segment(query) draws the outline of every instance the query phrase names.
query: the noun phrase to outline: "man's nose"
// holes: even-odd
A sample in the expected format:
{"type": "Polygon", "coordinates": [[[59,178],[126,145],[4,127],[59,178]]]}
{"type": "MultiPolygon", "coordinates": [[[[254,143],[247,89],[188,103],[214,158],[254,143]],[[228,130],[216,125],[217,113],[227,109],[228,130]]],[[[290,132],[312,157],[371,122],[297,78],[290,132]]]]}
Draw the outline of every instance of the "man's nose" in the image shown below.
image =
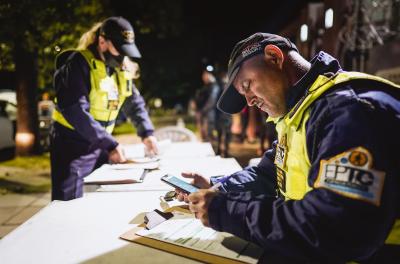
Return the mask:
{"type": "Polygon", "coordinates": [[[245,96],[245,100],[246,98],[247,104],[248,106],[252,106],[256,104],[256,97],[251,93],[246,93],[245,96]]]}

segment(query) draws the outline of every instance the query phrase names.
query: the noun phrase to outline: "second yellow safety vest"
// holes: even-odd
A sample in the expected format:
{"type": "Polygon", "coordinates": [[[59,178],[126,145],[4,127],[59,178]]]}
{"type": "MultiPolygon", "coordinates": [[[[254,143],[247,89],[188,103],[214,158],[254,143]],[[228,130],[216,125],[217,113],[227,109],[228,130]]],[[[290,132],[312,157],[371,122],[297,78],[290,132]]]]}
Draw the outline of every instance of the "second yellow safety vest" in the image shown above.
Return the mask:
{"type": "MultiPolygon", "coordinates": [[[[100,123],[105,128],[107,132],[112,133],[119,111],[126,98],[132,95],[133,85],[132,73],[115,68],[115,72],[110,76],[107,75],[106,66],[103,61],[96,59],[91,51],[87,50],[76,50],[80,52],[88,63],[90,70],[90,77],[91,89],[89,94],[90,112],[94,119],[100,123]]],[[[57,109],[53,113],[53,120],[70,129],[75,129],[64,117],[61,111],[57,109]]]]}

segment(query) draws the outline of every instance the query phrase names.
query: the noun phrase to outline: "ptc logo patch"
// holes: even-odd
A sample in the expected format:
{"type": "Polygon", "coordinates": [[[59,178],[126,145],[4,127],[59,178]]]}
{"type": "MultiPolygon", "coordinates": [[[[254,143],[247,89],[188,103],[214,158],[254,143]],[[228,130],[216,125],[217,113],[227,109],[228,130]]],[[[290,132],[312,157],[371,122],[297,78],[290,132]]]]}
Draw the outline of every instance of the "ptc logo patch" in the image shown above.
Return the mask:
{"type": "Polygon", "coordinates": [[[369,151],[362,147],[358,147],[338,155],[328,160],[321,160],[319,173],[314,186],[316,188],[320,187],[325,188],[350,198],[362,200],[373,204],[379,206],[383,187],[384,184],[385,172],[374,170],[372,168],[373,159],[369,151]]]}

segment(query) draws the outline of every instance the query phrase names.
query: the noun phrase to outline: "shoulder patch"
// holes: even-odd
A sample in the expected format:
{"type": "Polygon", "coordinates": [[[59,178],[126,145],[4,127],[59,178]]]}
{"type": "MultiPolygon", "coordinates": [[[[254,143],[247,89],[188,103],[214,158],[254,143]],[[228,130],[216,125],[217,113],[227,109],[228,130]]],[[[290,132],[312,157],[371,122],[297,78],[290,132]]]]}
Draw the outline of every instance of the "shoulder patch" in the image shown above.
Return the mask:
{"type": "Polygon", "coordinates": [[[372,156],[368,150],[362,147],[358,147],[342,153],[328,160],[321,160],[320,167],[317,179],[314,184],[314,188],[325,188],[342,195],[351,198],[365,201],[373,204],[379,207],[385,176],[385,172],[374,170],[372,168],[373,160],[372,156]]]}

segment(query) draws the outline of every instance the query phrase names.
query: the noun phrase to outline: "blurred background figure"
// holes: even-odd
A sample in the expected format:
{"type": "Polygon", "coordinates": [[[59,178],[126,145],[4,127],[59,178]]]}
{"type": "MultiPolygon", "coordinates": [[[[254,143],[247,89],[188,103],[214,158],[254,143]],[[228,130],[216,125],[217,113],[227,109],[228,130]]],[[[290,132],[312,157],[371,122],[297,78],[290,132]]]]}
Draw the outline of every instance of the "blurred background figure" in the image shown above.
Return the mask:
{"type": "Polygon", "coordinates": [[[249,106],[246,105],[242,110],[240,113],[240,121],[241,127],[240,142],[243,143],[247,137],[247,127],[249,123],[249,113],[250,111],[249,106]]]}
{"type": "Polygon", "coordinates": [[[213,73],[211,69],[209,70],[203,70],[202,75],[203,87],[197,92],[195,97],[196,111],[196,121],[201,137],[202,141],[212,141],[214,137],[213,136],[213,130],[215,129],[216,113],[216,103],[218,99],[220,88],[213,73]]]}
{"type": "MultiPolygon", "coordinates": [[[[217,140],[217,149],[216,154],[225,157],[229,157],[229,145],[231,141],[232,135],[231,129],[232,123],[232,115],[223,112],[217,109],[216,112],[216,118],[217,140]]],[[[228,79],[226,72],[224,72],[220,75],[219,82],[219,93],[218,98],[219,98],[226,86],[228,79]]]]}
{"type": "Polygon", "coordinates": [[[50,97],[49,93],[45,92],[44,92],[41,99],[38,103],[38,110],[39,126],[40,146],[42,151],[48,151],[50,147],[50,130],[52,123],[52,114],[54,110],[55,106],[54,102],[50,99],[50,97]]]}
{"type": "Polygon", "coordinates": [[[268,116],[269,115],[264,112],[259,110],[257,114],[259,131],[258,132],[260,140],[260,146],[258,150],[257,151],[257,155],[260,156],[267,150],[272,147],[272,143],[277,139],[277,133],[275,129],[275,124],[272,122],[266,122],[268,116]]]}
{"type": "Polygon", "coordinates": [[[50,98],[49,93],[46,92],[42,94],[42,98],[41,99],[38,103],[38,113],[40,117],[48,117],[50,120],[54,109],[55,106],[53,101],[50,98]]]}

